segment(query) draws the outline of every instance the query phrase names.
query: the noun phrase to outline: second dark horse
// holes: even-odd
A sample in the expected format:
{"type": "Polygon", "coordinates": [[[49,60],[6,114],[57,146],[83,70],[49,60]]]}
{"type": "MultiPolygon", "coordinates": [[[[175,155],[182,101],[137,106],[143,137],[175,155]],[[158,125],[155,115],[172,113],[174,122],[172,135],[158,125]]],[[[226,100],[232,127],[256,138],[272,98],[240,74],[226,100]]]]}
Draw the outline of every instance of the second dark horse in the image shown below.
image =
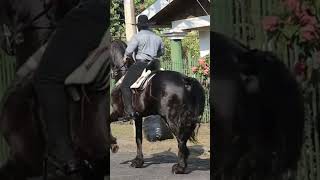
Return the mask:
{"type": "MultiPolygon", "coordinates": [[[[200,122],[204,109],[204,105],[205,99],[204,90],[200,83],[195,79],[173,71],[157,71],[145,89],[136,91],[133,95],[133,106],[140,116],[135,120],[136,133],[137,155],[135,159],[132,162],[131,166],[138,168],[142,167],[144,162],[142,148],[142,122],[143,118],[152,115],[160,115],[166,122],[169,128],[176,138],[177,138],[179,151],[178,154],[178,163],[172,166],[172,173],[180,174],[185,173],[189,151],[186,144],[188,140],[195,140],[195,131],[200,122]]],[[[124,42],[117,40],[111,43],[110,50],[113,53],[112,60],[113,65],[111,66],[115,75],[115,79],[119,79],[124,73],[123,55],[126,45],[124,42]]],[[[111,121],[117,121],[119,118],[124,116],[124,110],[121,92],[119,86],[117,86],[112,90],[111,105],[112,103],[111,121]]]]}

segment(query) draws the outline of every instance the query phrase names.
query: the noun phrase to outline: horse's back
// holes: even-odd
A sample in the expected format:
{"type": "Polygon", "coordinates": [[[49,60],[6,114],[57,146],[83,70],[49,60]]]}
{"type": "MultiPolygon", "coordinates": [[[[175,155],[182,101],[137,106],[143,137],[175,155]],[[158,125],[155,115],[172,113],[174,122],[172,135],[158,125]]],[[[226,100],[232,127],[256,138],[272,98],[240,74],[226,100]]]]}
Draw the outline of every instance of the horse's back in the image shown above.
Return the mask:
{"type": "Polygon", "coordinates": [[[196,115],[200,115],[204,112],[205,100],[205,94],[204,89],[201,84],[197,79],[187,76],[179,72],[167,70],[163,71],[160,71],[156,73],[152,80],[152,92],[156,92],[155,94],[162,94],[157,92],[161,92],[165,96],[177,97],[176,98],[181,100],[181,103],[185,104],[187,108],[193,109],[196,115]]]}

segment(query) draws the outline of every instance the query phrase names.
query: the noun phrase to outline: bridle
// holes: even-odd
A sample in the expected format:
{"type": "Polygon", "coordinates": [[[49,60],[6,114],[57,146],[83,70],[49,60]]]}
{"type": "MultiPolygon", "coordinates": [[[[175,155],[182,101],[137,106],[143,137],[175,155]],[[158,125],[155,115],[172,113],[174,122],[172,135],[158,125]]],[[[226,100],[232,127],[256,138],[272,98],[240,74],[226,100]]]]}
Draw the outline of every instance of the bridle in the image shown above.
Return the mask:
{"type": "Polygon", "coordinates": [[[111,78],[114,79],[120,74],[125,74],[127,72],[128,68],[126,67],[127,63],[126,61],[124,64],[123,62],[123,65],[119,67],[115,66],[113,66],[113,68],[111,70],[111,78]]]}
{"type": "Polygon", "coordinates": [[[34,17],[28,22],[23,24],[24,25],[19,26],[15,29],[14,30],[10,29],[8,25],[7,24],[3,24],[1,28],[3,28],[3,31],[5,43],[5,48],[8,54],[12,56],[16,54],[16,47],[24,42],[24,37],[23,32],[26,30],[51,30],[55,29],[55,25],[53,23],[52,18],[48,13],[53,6],[51,3],[47,4],[45,0],[43,0],[43,5],[44,9],[34,17]],[[50,21],[50,25],[45,27],[40,26],[36,26],[34,23],[38,20],[44,16],[50,21]]]}

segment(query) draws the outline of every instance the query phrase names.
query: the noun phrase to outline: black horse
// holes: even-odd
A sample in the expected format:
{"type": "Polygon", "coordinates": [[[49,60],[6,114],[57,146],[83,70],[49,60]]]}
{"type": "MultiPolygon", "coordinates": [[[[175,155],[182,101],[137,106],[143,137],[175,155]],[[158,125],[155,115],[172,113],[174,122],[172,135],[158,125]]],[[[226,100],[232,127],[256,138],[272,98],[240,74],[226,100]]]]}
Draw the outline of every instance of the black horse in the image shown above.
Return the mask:
{"type": "Polygon", "coordinates": [[[211,109],[214,113],[214,117],[212,134],[213,165],[214,179],[220,180],[224,176],[225,180],[237,179],[270,180],[291,179],[295,176],[290,172],[295,172],[303,142],[304,116],[304,111],[302,95],[300,88],[293,75],[283,63],[272,53],[259,50],[251,50],[239,42],[219,33],[211,32],[212,43],[211,46],[214,54],[212,64],[214,68],[211,74],[212,82],[212,90],[210,94],[211,109]]]}
{"type": "Polygon", "coordinates": [[[51,34],[54,30],[56,25],[71,8],[75,7],[79,0],[67,0],[63,1],[45,0],[26,0],[22,1],[16,0],[0,0],[0,43],[1,47],[7,54],[15,56],[17,67],[18,68],[42,45],[46,42],[51,34]]]}
{"type": "MultiPolygon", "coordinates": [[[[42,175],[46,139],[45,138],[45,125],[41,120],[41,108],[38,104],[33,85],[33,74],[36,69],[27,69],[22,75],[18,74],[6,92],[0,104],[0,128],[1,134],[5,137],[10,149],[10,155],[6,162],[1,164],[0,171],[0,179],[13,180],[23,180],[29,177],[38,176],[42,175]]],[[[75,90],[80,88],[85,91],[77,91],[80,96],[80,101],[75,101],[69,97],[70,110],[69,108],[71,134],[73,139],[74,147],[78,158],[89,161],[93,166],[92,171],[85,175],[87,179],[102,179],[105,174],[109,174],[109,152],[110,144],[115,143],[115,139],[111,138],[110,134],[109,111],[109,95],[109,86],[99,90],[93,87],[101,82],[95,82],[91,84],[75,86],[75,90]]],[[[25,63],[28,57],[40,58],[32,54],[46,42],[53,31],[54,26],[61,17],[77,4],[74,0],[66,1],[56,1],[63,4],[48,4],[41,0],[28,0],[24,1],[0,0],[1,26],[5,24],[11,33],[10,36],[3,36],[4,30],[0,35],[5,51],[16,56],[19,71],[28,65],[25,63]]],[[[98,55],[104,52],[105,58],[109,57],[108,47],[97,51],[98,55]]],[[[108,77],[109,71],[103,71],[102,76],[108,77]]]]}
{"type": "MultiPolygon", "coordinates": [[[[139,112],[140,117],[135,121],[136,133],[137,155],[135,159],[132,162],[131,166],[138,168],[142,167],[144,163],[142,149],[142,118],[152,115],[160,115],[165,121],[177,139],[179,148],[178,157],[178,163],[172,167],[172,172],[177,174],[184,173],[187,166],[187,160],[189,155],[189,151],[186,144],[188,140],[195,140],[196,136],[196,128],[199,124],[204,110],[204,105],[205,99],[204,90],[200,83],[195,79],[173,71],[156,71],[154,76],[144,90],[136,91],[133,96],[133,106],[135,111],[139,112]]],[[[113,64],[112,67],[116,79],[118,79],[126,72],[120,69],[125,66],[122,61],[123,61],[124,51],[126,46],[124,42],[117,40],[111,43],[110,49],[115,55],[112,59],[113,64]]],[[[111,99],[112,108],[111,117],[111,121],[117,121],[119,118],[124,116],[123,102],[121,92],[119,86],[117,86],[112,90],[111,99]]]]}

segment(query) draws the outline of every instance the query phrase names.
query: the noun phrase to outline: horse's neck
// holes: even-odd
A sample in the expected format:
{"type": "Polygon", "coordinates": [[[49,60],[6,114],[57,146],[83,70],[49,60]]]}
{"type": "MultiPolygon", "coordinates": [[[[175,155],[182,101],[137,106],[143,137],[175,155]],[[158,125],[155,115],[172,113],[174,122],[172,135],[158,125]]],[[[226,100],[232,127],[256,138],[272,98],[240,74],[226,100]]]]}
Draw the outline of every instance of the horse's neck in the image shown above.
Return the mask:
{"type": "Polygon", "coordinates": [[[236,40],[219,33],[213,32],[211,32],[211,36],[214,41],[212,41],[213,45],[214,46],[212,46],[216,57],[217,56],[218,56],[232,53],[236,55],[242,54],[244,52],[248,51],[248,48],[247,48],[242,44],[238,41],[236,40]]]}
{"type": "MultiPolygon", "coordinates": [[[[16,59],[17,63],[17,68],[18,68],[23,64],[24,64],[29,57],[39,48],[47,41],[53,31],[49,29],[47,30],[44,29],[40,31],[35,31],[25,34],[24,33],[26,42],[22,44],[17,51],[16,59]]],[[[53,21],[46,16],[44,16],[38,20],[33,25],[41,27],[49,27],[53,24],[57,24],[57,17],[62,18],[71,8],[75,6],[72,2],[76,1],[74,0],[62,0],[63,4],[61,4],[55,8],[49,10],[55,17],[53,21]],[[61,5],[65,4],[65,6],[61,5]]],[[[40,14],[44,9],[44,3],[40,0],[25,0],[24,2],[29,4],[23,8],[27,8],[28,9],[20,10],[21,12],[19,13],[25,13],[29,10],[29,17],[31,18],[26,21],[32,21],[32,17],[33,18],[40,14]]],[[[21,9],[21,5],[20,5],[16,7],[20,7],[17,9],[21,9]]]]}
{"type": "Polygon", "coordinates": [[[52,1],[54,2],[53,4],[54,10],[54,14],[56,21],[58,21],[62,19],[67,12],[68,12],[79,3],[80,0],[55,0],[57,1],[52,1]]]}

